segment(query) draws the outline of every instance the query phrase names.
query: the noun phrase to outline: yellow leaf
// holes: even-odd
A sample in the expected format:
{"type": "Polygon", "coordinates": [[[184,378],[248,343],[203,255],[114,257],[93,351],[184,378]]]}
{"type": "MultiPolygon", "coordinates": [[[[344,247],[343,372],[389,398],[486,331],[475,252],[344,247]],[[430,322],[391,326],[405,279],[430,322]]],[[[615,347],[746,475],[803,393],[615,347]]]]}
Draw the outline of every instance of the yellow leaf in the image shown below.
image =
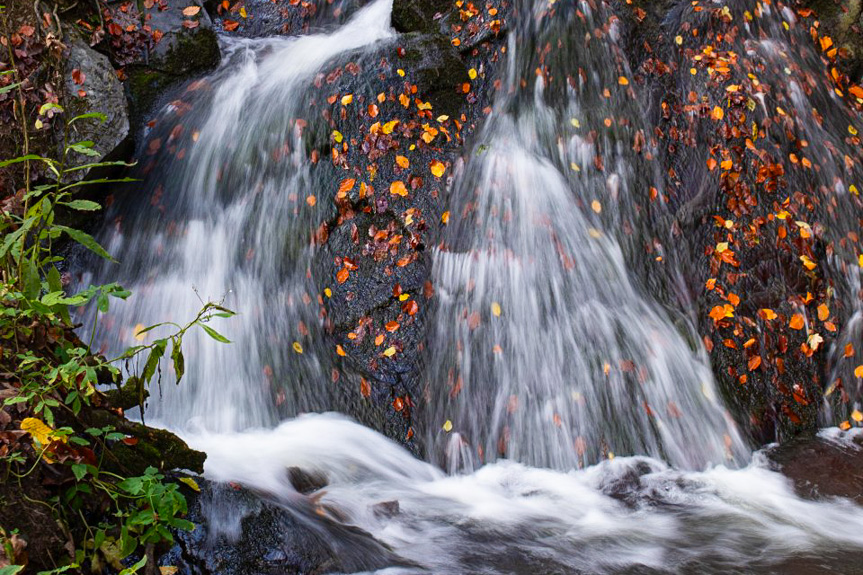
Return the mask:
{"type": "MultiPolygon", "coordinates": [[[[199,486],[195,480],[189,477],[183,477],[178,480],[182,483],[186,485],[196,492],[200,492],[201,491],[199,486]]],[[[177,568],[172,568],[175,570],[170,573],[175,573],[177,568]]]]}
{"type": "Polygon", "coordinates": [[[245,7],[241,7],[239,11],[240,16],[243,18],[247,18],[247,13],[245,7]]]}
{"type": "Polygon", "coordinates": [[[337,131],[333,131],[333,135],[334,139],[337,143],[341,143],[343,140],[343,136],[340,132],[336,130],[337,131]]]}
{"type": "Polygon", "coordinates": [[[473,68],[472,68],[468,70],[468,75],[471,80],[475,79],[477,76],[477,71],[473,68]]]}
{"type": "Polygon", "coordinates": [[[345,106],[349,104],[352,103],[353,99],[353,94],[349,94],[344,96],[341,99],[341,103],[344,107],[345,106]]]}
{"type": "Polygon", "coordinates": [[[324,293],[327,298],[331,298],[332,297],[332,293],[331,289],[327,287],[327,288],[324,289],[324,293]]]}
{"type": "Polygon", "coordinates": [[[382,132],[385,134],[390,134],[399,123],[399,120],[392,120],[392,121],[385,123],[382,127],[382,132]]]}
{"type": "Polygon", "coordinates": [[[453,426],[452,422],[450,420],[446,420],[443,425],[442,427],[445,432],[449,432],[452,430],[453,426]]]}
{"type": "Polygon", "coordinates": [[[809,270],[813,270],[817,265],[816,263],[812,261],[809,257],[805,255],[800,255],[800,259],[805,267],[809,270]]]}
{"type": "Polygon", "coordinates": [[[396,349],[394,346],[390,346],[383,352],[384,356],[388,357],[392,357],[396,353],[396,349]]]}
{"type": "Polygon", "coordinates": [[[501,314],[501,307],[498,302],[493,302],[491,305],[491,310],[493,314],[495,317],[499,317],[501,314]]]}
{"type": "Polygon", "coordinates": [[[144,324],[138,323],[133,328],[133,335],[135,339],[139,341],[143,341],[146,337],[146,333],[141,333],[145,328],[144,324]]]}
{"type": "Polygon", "coordinates": [[[855,409],[851,414],[851,418],[855,421],[859,423],[859,422],[863,421],[863,415],[860,411],[855,409]]]}
{"type": "Polygon", "coordinates": [[[397,72],[399,76],[404,77],[405,75],[405,73],[403,69],[398,69],[397,72]]]}
{"type": "MultiPolygon", "coordinates": [[[[53,439],[54,430],[42,421],[36,418],[29,417],[22,420],[20,427],[21,429],[31,435],[37,442],[43,446],[50,444],[53,439]]],[[[66,441],[64,437],[62,441],[66,441]]]]}
{"type": "Polygon", "coordinates": [[[292,345],[293,348],[296,353],[301,354],[303,353],[303,349],[302,345],[298,342],[294,341],[292,345]]]}
{"type": "Polygon", "coordinates": [[[408,193],[405,184],[401,181],[393,181],[390,187],[390,192],[394,195],[398,195],[403,197],[408,195],[408,193]]]}
{"type": "Polygon", "coordinates": [[[863,364],[856,366],[854,373],[855,377],[859,378],[863,378],[863,364]]]}
{"type": "Polygon", "coordinates": [[[431,173],[436,177],[440,178],[445,172],[445,165],[441,162],[437,160],[433,160],[430,165],[431,173]]]}
{"type": "Polygon", "coordinates": [[[717,120],[722,120],[724,116],[724,111],[721,107],[717,106],[715,106],[711,114],[713,119],[719,121],[717,120]]]}
{"type": "Polygon", "coordinates": [[[602,212],[602,206],[600,202],[596,200],[595,200],[591,203],[591,207],[594,212],[598,214],[602,212]]]}
{"type": "Polygon", "coordinates": [[[720,254],[727,250],[728,250],[729,246],[728,242],[721,242],[717,244],[715,249],[716,253],[720,254]]]}
{"type": "Polygon", "coordinates": [[[441,219],[442,223],[446,225],[449,221],[450,213],[449,211],[446,211],[442,214],[441,219]]]}
{"type": "Polygon", "coordinates": [[[683,40],[682,36],[679,35],[675,37],[675,42],[678,46],[682,45],[683,41],[683,40]]]}

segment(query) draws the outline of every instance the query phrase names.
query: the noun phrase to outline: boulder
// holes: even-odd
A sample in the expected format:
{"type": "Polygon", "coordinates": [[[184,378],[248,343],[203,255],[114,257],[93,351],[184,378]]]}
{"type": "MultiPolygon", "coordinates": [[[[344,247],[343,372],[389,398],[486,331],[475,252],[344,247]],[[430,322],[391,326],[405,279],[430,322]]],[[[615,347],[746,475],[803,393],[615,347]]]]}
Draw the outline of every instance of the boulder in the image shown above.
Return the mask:
{"type": "Polygon", "coordinates": [[[215,68],[221,59],[217,36],[213,29],[213,23],[200,0],[161,0],[148,8],[145,2],[142,16],[143,24],[152,38],[149,49],[137,60],[126,67],[128,86],[133,118],[141,118],[157,101],[167,88],[174,84],[215,68]],[[197,6],[198,11],[190,15],[197,6]]]}
{"type": "MultiPolygon", "coordinates": [[[[123,88],[108,58],[92,49],[79,36],[72,35],[67,41],[69,52],[65,65],[65,88],[69,98],[68,119],[84,114],[97,113],[106,117],[102,123],[96,118],[80,120],[71,125],[69,136],[69,143],[93,141],[92,149],[99,153],[97,157],[72,152],[70,158],[72,165],[81,165],[100,161],[108,156],[126,140],[130,132],[129,116],[123,88]]],[[[87,171],[83,170],[77,173],[81,179],[86,175],[87,171]]]]}
{"type": "Polygon", "coordinates": [[[387,547],[362,530],[342,523],[332,518],[333,513],[310,498],[298,497],[289,504],[274,497],[261,496],[234,484],[221,484],[199,479],[200,493],[188,492],[186,496],[190,501],[188,519],[197,525],[192,532],[176,532],[176,544],[159,560],[160,565],[178,567],[178,572],[189,575],[282,575],[369,571],[406,564],[387,547]]]}

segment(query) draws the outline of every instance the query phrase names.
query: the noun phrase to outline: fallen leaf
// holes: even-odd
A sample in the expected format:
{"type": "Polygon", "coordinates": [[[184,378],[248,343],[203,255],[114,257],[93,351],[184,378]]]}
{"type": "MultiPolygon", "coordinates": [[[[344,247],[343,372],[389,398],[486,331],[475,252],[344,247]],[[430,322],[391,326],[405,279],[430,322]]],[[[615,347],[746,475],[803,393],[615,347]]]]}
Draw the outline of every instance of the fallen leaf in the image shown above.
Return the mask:
{"type": "Polygon", "coordinates": [[[433,160],[430,165],[430,169],[433,175],[438,178],[442,176],[445,172],[445,165],[441,162],[437,160],[433,160]]]}
{"type": "Polygon", "coordinates": [[[800,314],[794,314],[789,322],[789,326],[791,329],[800,330],[804,325],[804,317],[800,314]]]}
{"type": "Polygon", "coordinates": [[[397,180],[392,183],[390,187],[390,192],[394,195],[398,195],[403,197],[408,195],[408,193],[405,184],[401,181],[397,180]]]}
{"type": "Polygon", "coordinates": [[[187,17],[192,17],[198,14],[201,10],[200,6],[193,5],[187,7],[182,10],[183,15],[187,17]]]}

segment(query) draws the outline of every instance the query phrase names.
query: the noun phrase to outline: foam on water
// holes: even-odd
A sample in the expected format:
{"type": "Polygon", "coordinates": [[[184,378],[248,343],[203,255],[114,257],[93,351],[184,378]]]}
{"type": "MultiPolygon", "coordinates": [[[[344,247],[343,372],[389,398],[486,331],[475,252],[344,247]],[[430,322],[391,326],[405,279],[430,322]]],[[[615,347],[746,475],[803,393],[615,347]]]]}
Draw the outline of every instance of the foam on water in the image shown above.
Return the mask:
{"type": "MultiPolygon", "coordinates": [[[[863,552],[863,509],[848,500],[807,501],[796,496],[789,479],[767,468],[767,460],[759,453],[741,470],[718,466],[699,472],[680,472],[655,459],[643,457],[616,458],[582,470],[568,472],[534,468],[506,460],[486,465],[471,474],[448,476],[377,433],[335,414],[301,416],[272,429],[226,434],[201,433],[186,436],[191,445],[207,452],[206,476],[217,481],[235,481],[281,501],[290,508],[304,497],[293,491],[285,470],[293,466],[325,473],[330,481],[318,503],[336,508],[348,523],[366,530],[405,558],[434,573],[512,573],[563,572],[614,573],[641,566],[671,573],[699,567],[703,573],[746,568],[763,573],[794,558],[829,557],[850,551],[863,552]],[[374,513],[374,504],[398,500],[400,512],[390,519],[374,513]]],[[[390,568],[382,573],[415,573],[409,568],[390,568]]]]}

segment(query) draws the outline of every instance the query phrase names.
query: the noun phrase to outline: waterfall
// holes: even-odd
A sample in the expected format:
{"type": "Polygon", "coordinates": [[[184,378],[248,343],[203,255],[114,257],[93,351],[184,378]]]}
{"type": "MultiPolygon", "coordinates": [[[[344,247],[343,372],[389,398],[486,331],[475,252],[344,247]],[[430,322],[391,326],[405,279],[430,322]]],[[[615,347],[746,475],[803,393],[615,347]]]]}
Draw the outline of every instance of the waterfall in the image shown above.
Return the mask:
{"type": "MultiPolygon", "coordinates": [[[[114,199],[100,240],[119,261],[85,274],[84,282],[110,277],[134,292],[100,319],[96,338],[107,352],[137,343],[137,326],[191,319],[206,299],[218,300],[239,314],[214,326],[233,343],[221,344],[196,331],[184,338],[187,372],[178,386],[167,362],[147,404],[146,421],[174,430],[207,455],[206,476],[216,482],[236,482],[300,517],[309,529],[340,523],[374,537],[405,561],[375,573],[772,573],[826,566],[837,572],[863,552],[863,509],[848,499],[805,500],[762,452],[752,453],[720,400],[707,355],[694,329],[697,321],[681,280],[682,239],[671,234],[674,201],[668,202],[651,120],[622,48],[620,22],[602,0],[520,2],[509,38],[501,81],[488,115],[450,171],[449,191],[439,199],[449,221],[430,245],[433,293],[419,369],[424,395],[415,399],[425,460],[344,415],[346,402],[361,411],[381,398],[346,391],[338,380],[339,353],[328,327],[314,265],[321,252],[315,231],[336,212],[330,157],[311,163],[309,151],[331,136],[316,128],[315,84],[333,62],[343,63],[400,38],[390,27],[391,0],[377,0],[331,31],[291,38],[223,39],[223,62],[216,71],[175,93],[149,124],[138,168],[142,183],[114,199]],[[285,470],[293,466],[323,474],[329,485],[308,497],[294,489],[285,470]],[[380,514],[378,505],[395,503],[397,512],[380,514]]],[[[818,187],[837,190],[841,172],[830,149],[857,154],[839,137],[856,116],[843,108],[821,125],[811,103],[838,102],[820,91],[813,96],[792,78],[786,88],[811,142],[830,141],[819,153],[818,187]]],[[[763,22],[742,24],[740,45],[780,71],[807,32],[781,25],[794,16],[763,4],[763,22]]],[[[859,271],[853,269],[837,292],[857,314],[834,344],[833,356],[860,334],[859,271]]],[[[855,200],[843,187],[839,199],[846,211],[831,232],[837,240],[856,228],[855,200]]],[[[847,453],[859,453],[859,435],[828,429],[820,439],[847,453]]],[[[235,537],[240,520],[225,511],[208,525],[211,538],[235,537]]],[[[702,172],[707,150],[690,150],[702,172]]],[[[686,2],[674,14],[693,16],[695,4],[686,2]]],[[[844,270],[840,253],[829,264],[844,270]]],[[[809,50],[807,66],[820,65],[809,50]]]]}

